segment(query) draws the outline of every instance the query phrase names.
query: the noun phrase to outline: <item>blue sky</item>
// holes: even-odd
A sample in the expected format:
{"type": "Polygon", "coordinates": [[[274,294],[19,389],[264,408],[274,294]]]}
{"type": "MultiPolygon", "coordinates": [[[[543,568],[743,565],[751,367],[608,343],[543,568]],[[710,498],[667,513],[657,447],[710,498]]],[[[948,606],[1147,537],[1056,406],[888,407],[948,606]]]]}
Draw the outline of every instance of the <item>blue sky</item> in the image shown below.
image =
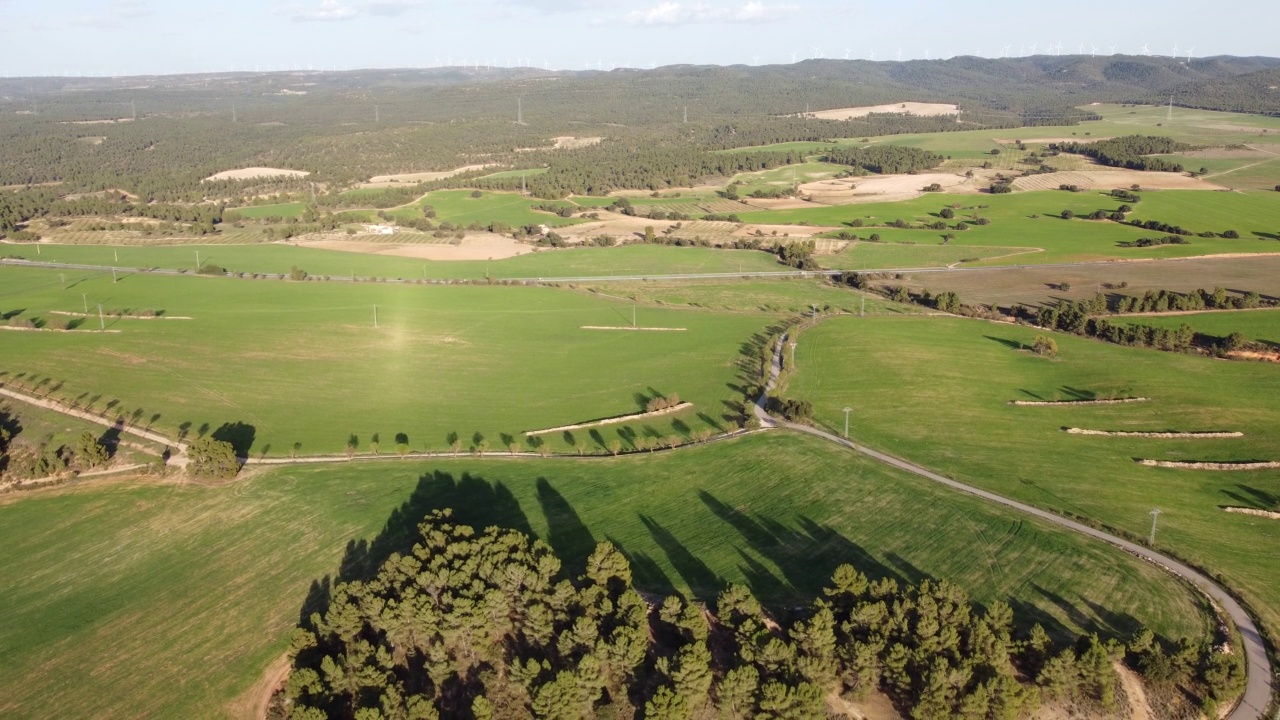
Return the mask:
{"type": "Polygon", "coordinates": [[[45,75],[112,75],[247,70],[430,67],[439,64],[521,64],[562,69],[676,64],[772,64],[810,57],[904,59],[972,54],[990,56],[1042,53],[1061,46],[1060,53],[1139,53],[1144,45],[1154,54],[1187,54],[1280,55],[1275,33],[1275,10],[1270,0],[1097,2],[925,2],[918,0],[457,0],[224,0],[218,2],[175,0],[0,0],[0,76],[45,75]]]}

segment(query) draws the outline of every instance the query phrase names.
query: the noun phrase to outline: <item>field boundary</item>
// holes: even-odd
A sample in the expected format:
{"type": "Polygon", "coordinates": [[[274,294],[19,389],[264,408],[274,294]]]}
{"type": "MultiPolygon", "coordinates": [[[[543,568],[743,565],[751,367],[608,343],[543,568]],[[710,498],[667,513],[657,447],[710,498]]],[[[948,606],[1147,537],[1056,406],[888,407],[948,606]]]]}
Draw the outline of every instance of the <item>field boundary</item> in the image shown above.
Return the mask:
{"type": "Polygon", "coordinates": [[[576,424],[538,430],[525,431],[524,435],[531,436],[578,429],[600,425],[606,425],[643,419],[672,413],[694,407],[692,402],[682,402],[676,405],[656,410],[641,413],[618,416],[576,424]]]}

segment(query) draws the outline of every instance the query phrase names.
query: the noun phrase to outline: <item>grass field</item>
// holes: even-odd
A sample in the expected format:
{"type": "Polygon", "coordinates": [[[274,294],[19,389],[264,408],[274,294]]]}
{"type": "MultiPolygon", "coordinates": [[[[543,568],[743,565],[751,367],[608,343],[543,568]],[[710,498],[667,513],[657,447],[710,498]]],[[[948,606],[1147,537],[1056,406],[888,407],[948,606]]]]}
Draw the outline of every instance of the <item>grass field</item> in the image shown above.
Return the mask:
{"type": "Polygon", "coordinates": [[[248,206],[228,209],[228,212],[233,212],[246,218],[255,219],[274,216],[285,218],[292,218],[301,217],[306,209],[307,204],[303,202],[293,202],[268,205],[248,206]]]}
{"type": "MultiPolygon", "coordinates": [[[[51,310],[80,310],[86,294],[90,306],[157,308],[192,321],[113,320],[108,327],[120,333],[9,333],[0,344],[0,369],[49,376],[66,384],[57,393],[67,399],[88,393],[119,400],[123,408],[161,414],[154,427],[173,436],[181,423],[251,425],[243,452],[287,456],[296,442],[306,454],[342,452],[351,433],[368,452],[373,433],[381,434],[383,452],[394,452],[393,435],[407,432],[413,449],[447,449],[446,435],[457,432],[465,450],[480,432],[492,450],[505,451],[510,435],[522,442],[522,432],[638,412],[654,393],[677,393],[695,408],[640,424],[606,426],[601,436],[579,435],[587,451],[603,452],[614,439],[628,446],[635,435],[685,438],[700,429],[728,427],[728,405],[741,397],[735,386],[742,344],[771,321],[770,317],[645,307],[636,312],[640,326],[688,328],[681,332],[617,332],[582,330],[580,326],[630,326],[632,303],[548,288],[315,283],[134,275],[112,285],[110,277],[74,275],[72,287],[63,291],[57,272],[2,268],[5,312],[21,310],[23,317],[39,317],[51,310]]],[[[558,434],[547,439],[553,447],[571,452],[575,448],[558,434]]]]}
{"type": "Polygon", "coordinates": [[[1275,638],[1280,628],[1280,522],[1225,513],[1219,506],[1234,505],[1280,509],[1280,471],[1222,472],[1150,468],[1136,465],[1134,458],[1236,461],[1280,458],[1280,409],[1274,401],[1280,391],[1280,368],[1270,364],[1228,361],[1117,346],[1067,335],[1056,336],[1061,356],[1047,360],[1016,348],[1033,342],[1037,329],[959,319],[882,317],[832,319],[801,335],[788,394],[812,400],[818,420],[831,427],[843,426],[842,407],[853,405],[852,437],[975,485],[1051,509],[1092,518],[1138,537],[1148,534],[1151,508],[1161,508],[1158,544],[1219,574],[1248,600],[1275,638]],[[1108,430],[1240,430],[1245,437],[1221,440],[1162,440],[1068,435],[1062,427],[1108,430]],[[1150,402],[1119,406],[1017,407],[1007,404],[1014,399],[1067,399],[1094,395],[1145,396],[1150,402]]]}
{"type": "Polygon", "coordinates": [[[524,169],[503,171],[483,176],[482,179],[495,179],[529,177],[546,173],[548,168],[530,168],[524,169]]]}
{"type": "Polygon", "coordinates": [[[591,288],[603,294],[670,306],[687,306],[719,311],[773,313],[777,312],[798,313],[810,312],[813,304],[840,312],[861,313],[864,307],[868,314],[920,312],[919,306],[894,303],[869,293],[859,293],[824,280],[796,279],[749,279],[618,282],[599,285],[591,288]]]}
{"type": "Polygon", "coordinates": [[[1157,569],[1104,546],[1013,515],[809,438],[773,434],[659,455],[603,460],[399,462],[319,468],[283,468],[223,486],[108,483],[34,495],[0,505],[0,590],[7,602],[0,627],[0,712],[11,717],[46,715],[107,718],[243,716],[242,706],[232,704],[284,650],[312,582],[338,574],[343,558],[377,557],[398,546],[399,531],[434,507],[455,507],[464,522],[513,526],[548,540],[572,572],[579,572],[594,541],[612,540],[630,557],[639,587],[654,592],[684,592],[708,600],[728,581],[740,582],[777,606],[810,598],[837,564],[850,562],[874,577],[947,578],[969,590],[977,602],[1010,601],[1021,618],[1040,621],[1062,637],[1085,629],[1125,637],[1140,621],[1169,636],[1199,635],[1207,629],[1191,594],[1157,569]]]}
{"type": "Polygon", "coordinates": [[[404,257],[317,249],[281,243],[250,245],[191,245],[131,247],[11,244],[0,249],[1,256],[46,261],[134,268],[165,268],[194,270],[197,250],[202,263],[213,262],[233,272],[287,274],[295,265],[316,276],[344,276],[416,279],[486,279],[598,276],[649,274],[683,274],[787,271],[772,254],[760,251],[637,245],[603,248],[576,248],[532,253],[511,258],[488,261],[430,261],[404,257]]]}
{"type": "MultiPolygon", "coordinates": [[[[1185,323],[1191,326],[1198,332],[1223,337],[1235,332],[1243,333],[1249,340],[1262,343],[1280,349],[1280,308],[1263,310],[1210,312],[1170,316],[1145,316],[1131,319],[1135,323],[1165,327],[1177,327],[1185,323]]],[[[1116,319],[1123,322],[1125,318],[1121,317],[1116,319]]]]}
{"type": "MultiPolygon", "coordinates": [[[[968,230],[957,232],[948,246],[1021,249],[1042,248],[1034,257],[1014,257],[992,260],[989,264],[1053,263],[1107,259],[1153,259],[1218,254],[1280,252],[1275,233],[1280,226],[1280,193],[1256,192],[1233,194],[1198,191],[1166,191],[1145,193],[1132,216],[1188,226],[1194,231],[1236,229],[1242,237],[1237,240],[1192,237],[1187,244],[1137,248],[1122,248],[1117,243],[1160,234],[1108,221],[1063,220],[1058,216],[1069,208],[1079,217],[1100,209],[1114,211],[1120,203],[1102,193],[1043,191],[998,195],[962,196],[930,194],[910,201],[767,211],[742,214],[744,223],[802,223],[838,226],[861,220],[866,224],[889,223],[901,218],[909,223],[934,222],[941,207],[958,204],[952,224],[978,213],[992,222],[985,226],[971,225],[968,230]]],[[[848,229],[864,237],[876,232],[887,242],[909,240],[922,244],[942,245],[944,231],[906,230],[870,227],[848,229]]],[[[913,264],[899,259],[889,267],[913,264]]]]}
{"type": "MultiPolygon", "coordinates": [[[[411,218],[422,217],[421,206],[430,205],[436,212],[436,220],[450,222],[464,227],[474,222],[486,225],[492,222],[502,222],[514,227],[543,224],[554,227],[560,227],[581,223],[581,219],[560,217],[555,214],[532,209],[533,205],[547,202],[511,193],[482,192],[481,198],[474,198],[470,190],[442,190],[429,193],[411,205],[388,211],[389,216],[411,218]]],[[[558,205],[569,205],[569,203],[554,203],[558,205]]]]}
{"type": "Polygon", "coordinates": [[[755,190],[790,186],[794,183],[798,184],[831,178],[850,169],[846,166],[820,162],[808,162],[751,173],[744,173],[734,176],[733,181],[740,183],[739,194],[745,197],[755,190]]]}
{"type": "MultiPolygon", "coordinates": [[[[88,432],[101,440],[109,433],[107,427],[4,397],[0,399],[0,411],[18,423],[11,440],[12,444],[35,448],[44,445],[51,448],[63,446],[73,448],[83,433],[88,432]]],[[[148,441],[137,437],[128,436],[123,439],[133,444],[154,450],[153,456],[124,445],[118,446],[114,459],[121,465],[156,461],[164,449],[148,441]]],[[[4,376],[0,381],[9,381],[4,376]]]]}

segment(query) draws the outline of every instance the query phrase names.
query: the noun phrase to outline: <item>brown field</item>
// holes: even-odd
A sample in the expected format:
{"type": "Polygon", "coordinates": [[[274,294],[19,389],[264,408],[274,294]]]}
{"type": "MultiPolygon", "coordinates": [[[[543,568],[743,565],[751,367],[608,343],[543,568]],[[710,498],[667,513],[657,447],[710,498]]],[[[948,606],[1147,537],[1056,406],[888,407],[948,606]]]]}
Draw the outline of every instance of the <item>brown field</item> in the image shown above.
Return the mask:
{"type": "Polygon", "coordinates": [[[481,169],[492,166],[492,164],[476,164],[464,166],[447,171],[392,174],[371,177],[367,182],[362,183],[357,187],[364,188],[378,188],[393,187],[400,184],[414,184],[422,182],[428,182],[447,178],[468,171],[481,169]]]}
{"type": "Polygon", "coordinates": [[[1264,159],[1277,154],[1251,147],[1239,148],[1230,148],[1220,147],[1200,150],[1194,150],[1183,152],[1178,154],[1188,157],[1194,157],[1214,159],[1242,159],[1255,158],[1264,159]]]}
{"type": "Polygon", "coordinates": [[[1058,172],[1019,177],[1012,182],[1016,190],[1054,190],[1064,184],[1074,184],[1083,189],[1126,189],[1134,185],[1149,189],[1210,190],[1224,190],[1221,186],[1179,173],[1165,172],[1151,172],[1131,170],[1103,170],[1099,169],[1058,172]]]}
{"type": "Polygon", "coordinates": [[[446,242],[428,243],[373,242],[348,239],[344,236],[319,239],[309,239],[295,244],[306,247],[351,252],[414,258],[437,261],[503,259],[533,252],[535,248],[531,245],[519,243],[508,237],[490,233],[471,233],[457,245],[446,242]]]}
{"type": "Polygon", "coordinates": [[[944,193],[973,194],[990,185],[990,179],[983,173],[976,172],[973,178],[967,178],[963,174],[949,173],[929,173],[874,176],[825,180],[801,185],[800,190],[814,202],[829,205],[898,201],[916,198],[924,194],[922,188],[934,183],[941,185],[944,193]]]}
{"type": "Polygon", "coordinates": [[[862,117],[874,113],[901,113],[924,116],[950,115],[958,112],[958,106],[953,104],[907,102],[870,106],[842,108],[811,112],[807,116],[820,119],[844,120],[862,117]]]}
{"type": "Polygon", "coordinates": [[[217,173],[205,179],[205,181],[236,180],[269,177],[304,177],[311,174],[307,171],[260,167],[245,168],[228,170],[217,173]]]}
{"type": "Polygon", "coordinates": [[[1280,254],[1272,255],[1242,256],[1146,261],[1125,261],[1077,265],[1070,267],[1035,267],[1000,269],[983,269],[909,274],[904,280],[886,280],[885,285],[903,284],[915,290],[927,288],[934,292],[954,291],[967,303],[996,304],[1007,307],[1018,303],[1032,307],[1062,299],[1077,300],[1091,297],[1098,291],[1132,295],[1160,289],[1185,292],[1201,288],[1210,289],[1219,286],[1242,292],[1252,290],[1265,297],[1280,298],[1280,254]],[[1071,283],[1070,292],[1056,289],[1061,282],[1071,283]],[[1118,287],[1123,281],[1129,283],[1123,290],[1118,287]],[[1106,289],[1105,284],[1112,284],[1116,289],[1106,289]]]}

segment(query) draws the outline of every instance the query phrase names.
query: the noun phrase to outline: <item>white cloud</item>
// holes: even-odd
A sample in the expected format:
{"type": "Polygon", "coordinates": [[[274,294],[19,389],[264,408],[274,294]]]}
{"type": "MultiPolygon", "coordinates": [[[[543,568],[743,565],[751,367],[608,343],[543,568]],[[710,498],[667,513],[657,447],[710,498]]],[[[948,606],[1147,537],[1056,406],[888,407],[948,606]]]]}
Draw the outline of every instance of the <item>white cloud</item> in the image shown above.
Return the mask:
{"type": "Polygon", "coordinates": [[[771,5],[755,0],[751,0],[741,5],[714,5],[701,2],[682,2],[674,0],[667,0],[649,8],[632,11],[623,17],[623,22],[634,25],[659,26],[681,25],[706,22],[737,23],[753,23],[766,22],[799,10],[797,5],[781,4],[771,5]]]}
{"type": "Polygon", "coordinates": [[[399,16],[405,13],[420,6],[422,3],[417,0],[371,0],[365,4],[364,8],[370,15],[387,16],[399,16]]]}
{"type": "Polygon", "coordinates": [[[351,20],[363,16],[397,17],[421,6],[421,0],[367,0],[356,3],[350,3],[339,0],[324,0],[318,5],[291,5],[284,11],[292,20],[303,22],[327,22],[351,20]]]}
{"type": "Polygon", "coordinates": [[[344,5],[336,0],[323,0],[319,6],[305,8],[301,7],[294,7],[289,14],[291,18],[296,21],[308,22],[315,21],[339,21],[352,19],[360,13],[356,8],[348,5],[344,5]]]}

